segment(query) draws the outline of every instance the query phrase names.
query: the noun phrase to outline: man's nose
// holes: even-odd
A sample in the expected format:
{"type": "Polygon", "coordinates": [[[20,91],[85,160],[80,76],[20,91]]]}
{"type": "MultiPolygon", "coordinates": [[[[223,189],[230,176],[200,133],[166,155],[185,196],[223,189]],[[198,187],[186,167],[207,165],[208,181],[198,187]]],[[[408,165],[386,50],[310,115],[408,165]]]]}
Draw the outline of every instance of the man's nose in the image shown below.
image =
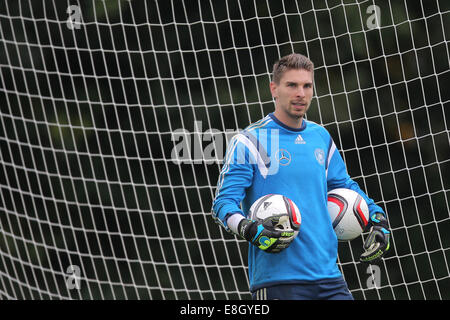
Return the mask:
{"type": "Polygon", "coordinates": [[[296,96],[299,97],[303,97],[305,96],[305,92],[303,87],[301,86],[299,86],[296,92],[296,96]]]}

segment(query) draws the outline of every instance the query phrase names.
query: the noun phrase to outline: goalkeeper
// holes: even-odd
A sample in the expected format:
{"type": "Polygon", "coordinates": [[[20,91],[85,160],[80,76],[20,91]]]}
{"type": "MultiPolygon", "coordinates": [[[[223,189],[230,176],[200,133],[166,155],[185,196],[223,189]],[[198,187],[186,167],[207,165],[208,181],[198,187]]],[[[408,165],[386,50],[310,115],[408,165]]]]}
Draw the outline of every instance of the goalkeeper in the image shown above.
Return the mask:
{"type": "Polygon", "coordinates": [[[357,191],[367,202],[370,214],[370,220],[367,228],[370,232],[364,244],[364,251],[360,258],[362,262],[377,263],[389,248],[390,233],[384,211],[369,198],[349,176],[344,163],[330,135],[325,128],[304,118],[313,97],[314,66],[311,60],[301,54],[291,54],[280,59],[274,66],[270,89],[275,102],[275,110],[264,118],[249,126],[230,141],[219,178],[213,206],[213,216],[224,228],[250,242],[248,258],[250,289],[253,299],[353,299],[337,265],[338,241],[332,226],[327,207],[327,191],[337,188],[348,188],[357,191]],[[281,194],[293,200],[299,208],[302,215],[302,224],[299,236],[292,240],[268,226],[246,218],[251,204],[260,197],[270,193],[281,194]],[[264,236],[274,239],[265,246],[260,245],[258,239],[264,236]]]}

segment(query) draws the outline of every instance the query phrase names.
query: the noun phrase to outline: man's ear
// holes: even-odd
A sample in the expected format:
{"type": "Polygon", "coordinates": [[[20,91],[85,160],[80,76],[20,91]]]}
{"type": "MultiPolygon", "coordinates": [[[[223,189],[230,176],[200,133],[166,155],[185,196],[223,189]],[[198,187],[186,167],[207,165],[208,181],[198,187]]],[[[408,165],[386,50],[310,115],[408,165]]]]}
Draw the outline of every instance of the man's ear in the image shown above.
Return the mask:
{"type": "Polygon", "coordinates": [[[277,85],[272,81],[271,83],[270,81],[270,90],[273,98],[277,98],[277,94],[276,89],[277,89],[277,85]]]}

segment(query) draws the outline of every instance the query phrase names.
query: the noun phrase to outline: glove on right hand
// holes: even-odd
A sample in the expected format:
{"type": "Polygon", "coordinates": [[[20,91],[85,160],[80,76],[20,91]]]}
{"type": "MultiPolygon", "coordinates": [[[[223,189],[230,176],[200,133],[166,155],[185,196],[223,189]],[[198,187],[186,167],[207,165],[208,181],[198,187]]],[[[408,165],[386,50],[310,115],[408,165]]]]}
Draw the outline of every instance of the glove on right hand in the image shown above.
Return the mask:
{"type": "Polygon", "coordinates": [[[278,225],[281,219],[290,217],[285,216],[275,216],[264,219],[263,221],[259,221],[244,219],[239,223],[238,227],[239,235],[243,238],[264,251],[270,253],[277,253],[288,247],[294,239],[294,230],[278,230],[273,226],[278,225]]]}

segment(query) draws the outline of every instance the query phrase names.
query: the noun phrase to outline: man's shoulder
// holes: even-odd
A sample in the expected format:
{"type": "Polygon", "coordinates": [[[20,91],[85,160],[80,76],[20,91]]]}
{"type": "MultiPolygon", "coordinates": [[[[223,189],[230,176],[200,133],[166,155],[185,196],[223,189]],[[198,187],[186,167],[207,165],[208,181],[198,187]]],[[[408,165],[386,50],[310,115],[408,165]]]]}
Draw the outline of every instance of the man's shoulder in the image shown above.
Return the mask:
{"type": "Polygon", "coordinates": [[[304,119],[305,122],[306,120],[307,125],[306,127],[312,130],[316,130],[321,132],[325,132],[328,133],[328,130],[322,125],[311,120],[308,120],[304,119]]]}
{"type": "MultiPolygon", "coordinates": [[[[258,145],[258,137],[261,135],[260,130],[266,130],[272,128],[270,124],[273,122],[271,117],[269,115],[257,121],[252,123],[242,130],[240,130],[235,134],[232,137],[229,143],[230,144],[244,142],[244,143],[250,141],[256,145],[258,145]]],[[[266,136],[270,134],[270,131],[265,134],[266,136]]]]}
{"type": "Polygon", "coordinates": [[[321,136],[326,140],[331,139],[331,136],[327,129],[322,125],[310,120],[305,120],[307,121],[307,124],[306,128],[312,132],[313,132],[320,135],[321,136]]]}
{"type": "Polygon", "coordinates": [[[243,133],[248,133],[250,132],[259,130],[263,128],[268,128],[268,127],[273,120],[272,119],[269,115],[268,115],[263,118],[257,121],[252,123],[245,128],[245,129],[240,132],[243,133]]]}
{"type": "Polygon", "coordinates": [[[304,119],[305,122],[306,120],[307,126],[307,127],[311,127],[309,128],[319,130],[325,130],[326,132],[326,130],[322,125],[315,122],[311,120],[304,119]]]}

